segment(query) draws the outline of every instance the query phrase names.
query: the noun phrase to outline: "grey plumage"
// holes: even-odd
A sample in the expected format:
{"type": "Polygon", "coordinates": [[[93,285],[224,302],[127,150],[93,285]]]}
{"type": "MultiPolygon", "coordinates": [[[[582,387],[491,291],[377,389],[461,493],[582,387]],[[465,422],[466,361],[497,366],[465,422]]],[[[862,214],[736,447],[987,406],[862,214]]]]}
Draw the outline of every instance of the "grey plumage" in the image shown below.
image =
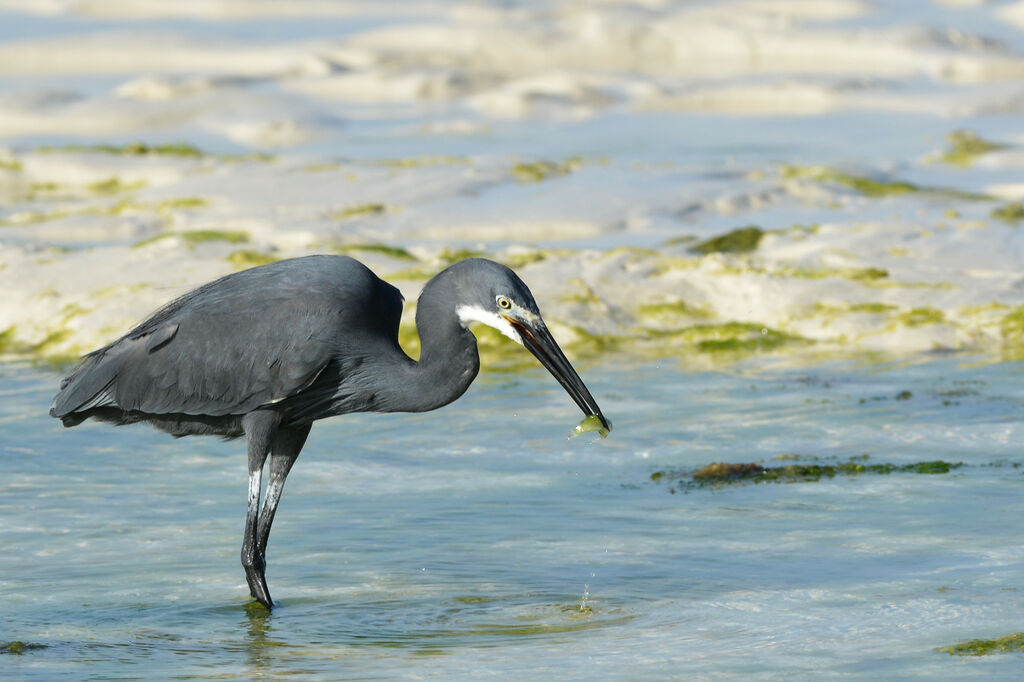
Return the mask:
{"type": "Polygon", "coordinates": [[[439,408],[463,394],[479,371],[479,356],[466,320],[480,318],[519,338],[560,381],[585,413],[605,417],[548,332],[527,286],[508,268],[484,259],[467,259],[447,268],[427,283],[418,302],[416,319],[421,341],[420,361],[411,360],[399,346],[398,333],[403,296],[357,260],[341,256],[311,256],[281,261],[223,277],[172,301],[118,340],[91,353],[62,381],[49,413],[71,427],[91,417],[116,424],[146,422],[175,436],[211,434],[229,438],[246,437],[249,445],[250,501],[242,558],[252,595],[269,608],[272,604],[265,582],[263,556],[280,490],[314,420],[356,411],[413,412],[439,408]],[[257,514],[260,475],[269,454],[271,458],[270,483],[262,514],[257,514]]]}

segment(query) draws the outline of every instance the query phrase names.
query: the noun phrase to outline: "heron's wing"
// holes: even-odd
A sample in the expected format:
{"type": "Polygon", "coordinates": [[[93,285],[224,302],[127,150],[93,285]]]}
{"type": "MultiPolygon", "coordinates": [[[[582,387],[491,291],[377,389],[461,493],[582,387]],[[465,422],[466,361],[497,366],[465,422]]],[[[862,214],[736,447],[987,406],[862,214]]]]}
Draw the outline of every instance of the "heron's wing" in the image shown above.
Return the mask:
{"type": "Polygon", "coordinates": [[[216,416],[247,413],[258,407],[280,401],[309,385],[331,360],[333,319],[337,312],[284,300],[263,300],[260,306],[221,307],[215,312],[185,309],[156,325],[141,326],[118,341],[91,355],[66,379],[50,410],[57,418],[96,407],[111,406],[153,414],[177,413],[216,416]]]}
{"type": "Polygon", "coordinates": [[[314,316],[309,309],[292,309],[273,306],[265,310],[238,310],[191,316],[163,325],[145,336],[128,341],[130,356],[122,363],[112,390],[113,403],[124,409],[159,414],[178,413],[216,416],[247,413],[262,405],[280,401],[309,385],[329,362],[331,355],[330,341],[323,316],[314,316]]]}
{"type": "Polygon", "coordinates": [[[403,300],[398,290],[383,282],[358,262],[345,257],[311,256],[244,271],[209,283],[168,304],[122,338],[88,355],[80,366],[64,380],[51,408],[52,416],[63,417],[95,407],[110,406],[154,414],[237,415],[287,399],[309,387],[331,362],[348,350],[360,348],[361,334],[380,333],[381,324],[395,337],[403,300]]]}

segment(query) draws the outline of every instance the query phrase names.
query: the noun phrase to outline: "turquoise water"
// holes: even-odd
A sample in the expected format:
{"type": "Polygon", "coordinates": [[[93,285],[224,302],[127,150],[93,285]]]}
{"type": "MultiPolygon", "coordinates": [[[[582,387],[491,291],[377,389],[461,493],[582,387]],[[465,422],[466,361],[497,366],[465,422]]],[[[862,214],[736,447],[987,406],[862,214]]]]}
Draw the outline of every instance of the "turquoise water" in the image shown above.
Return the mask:
{"type": "Polygon", "coordinates": [[[580,371],[616,426],[611,438],[565,438],[578,416],[567,397],[541,369],[520,375],[487,373],[460,402],[425,415],[355,415],[319,422],[288,483],[268,550],[268,582],[279,605],[272,614],[246,606],[247,591],[238,558],[247,489],[242,444],[194,438],[175,441],[145,427],[83,426],[66,431],[44,413],[59,376],[21,364],[0,364],[0,590],[4,606],[0,640],[46,645],[19,655],[0,655],[0,677],[7,679],[262,679],[291,678],[380,679],[509,677],[530,679],[745,678],[1012,678],[1019,674],[1020,655],[959,658],[935,650],[966,639],[1003,636],[1020,630],[1023,549],[1019,537],[1024,364],[944,356],[897,362],[830,361],[809,366],[761,358],[717,372],[611,356],[580,371]],[[946,474],[870,474],[799,483],[690,488],[679,482],[652,481],[652,472],[690,471],[715,461],[785,464],[779,454],[899,464],[940,459],[965,465],[946,474]]]}

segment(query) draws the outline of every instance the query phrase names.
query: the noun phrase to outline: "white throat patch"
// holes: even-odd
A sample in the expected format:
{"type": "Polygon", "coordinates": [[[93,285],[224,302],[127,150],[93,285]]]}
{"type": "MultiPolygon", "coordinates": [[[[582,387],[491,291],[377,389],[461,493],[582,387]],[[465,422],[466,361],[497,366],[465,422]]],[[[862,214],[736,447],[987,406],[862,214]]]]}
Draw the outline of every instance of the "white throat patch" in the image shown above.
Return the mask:
{"type": "Polygon", "coordinates": [[[503,318],[498,314],[473,306],[463,305],[456,308],[456,313],[463,324],[467,326],[469,322],[479,322],[487,325],[497,330],[514,341],[522,345],[523,341],[519,333],[503,318]]]}

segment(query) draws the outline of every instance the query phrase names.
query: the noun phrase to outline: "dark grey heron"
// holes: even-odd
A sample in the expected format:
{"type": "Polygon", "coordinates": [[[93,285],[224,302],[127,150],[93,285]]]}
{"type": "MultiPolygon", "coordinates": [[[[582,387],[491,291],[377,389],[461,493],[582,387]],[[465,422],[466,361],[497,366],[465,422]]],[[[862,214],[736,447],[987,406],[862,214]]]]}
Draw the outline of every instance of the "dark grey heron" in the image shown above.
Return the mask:
{"type": "Polygon", "coordinates": [[[585,414],[610,428],[600,408],[547,329],[529,289],[511,269],[490,260],[473,258],[452,265],[428,281],[417,302],[416,323],[421,342],[420,361],[414,361],[400,349],[398,332],[403,300],[399,291],[352,257],[318,255],[286,260],[228,275],[198,288],[166,305],[118,340],[91,353],[61,383],[49,412],[70,428],[91,417],[118,425],[146,422],[176,437],[207,434],[248,440],[248,506],[241,557],[251,595],[269,609],[273,605],[265,577],[265,554],[270,530],[286,478],[304,444],[314,420],[354,412],[421,412],[439,408],[462,396],[479,371],[479,354],[469,323],[475,320],[496,328],[531,351],[555,377],[585,414]],[[259,508],[263,467],[269,458],[269,479],[261,512],[259,508]]]}

